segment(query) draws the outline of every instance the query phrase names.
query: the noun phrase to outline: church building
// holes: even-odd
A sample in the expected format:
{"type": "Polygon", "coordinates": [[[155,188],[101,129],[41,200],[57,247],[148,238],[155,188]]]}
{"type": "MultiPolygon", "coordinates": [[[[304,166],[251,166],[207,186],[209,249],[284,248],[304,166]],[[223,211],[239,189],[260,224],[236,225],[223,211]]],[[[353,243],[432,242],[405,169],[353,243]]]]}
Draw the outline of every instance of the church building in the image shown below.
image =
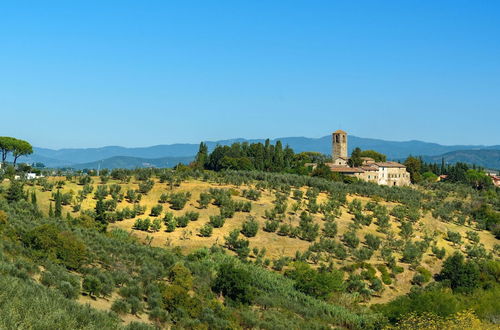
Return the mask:
{"type": "Polygon", "coordinates": [[[348,176],[352,176],[361,180],[376,183],[380,185],[397,186],[405,186],[410,185],[410,175],[403,164],[396,162],[389,161],[385,162],[376,162],[372,158],[366,157],[362,157],[363,163],[360,167],[353,167],[349,166],[348,147],[348,136],[346,132],[342,130],[336,130],[332,135],[332,163],[325,164],[334,172],[340,173],[348,176]]]}

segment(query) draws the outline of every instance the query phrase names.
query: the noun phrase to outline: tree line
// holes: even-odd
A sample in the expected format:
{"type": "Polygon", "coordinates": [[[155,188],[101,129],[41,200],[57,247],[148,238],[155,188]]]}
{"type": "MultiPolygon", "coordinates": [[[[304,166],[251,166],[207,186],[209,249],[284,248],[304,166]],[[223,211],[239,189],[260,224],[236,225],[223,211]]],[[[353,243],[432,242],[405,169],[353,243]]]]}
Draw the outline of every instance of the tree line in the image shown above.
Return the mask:
{"type": "Polygon", "coordinates": [[[284,172],[300,174],[305,174],[309,173],[309,169],[305,165],[306,163],[327,161],[328,157],[320,153],[312,152],[306,152],[297,154],[287,144],[284,148],[281,141],[277,141],[275,145],[271,144],[269,138],[263,143],[234,143],[230,146],[216,146],[214,150],[209,154],[207,144],[201,142],[194,163],[195,168],[218,171],[223,170],[255,170],[267,172],[284,172]]]}

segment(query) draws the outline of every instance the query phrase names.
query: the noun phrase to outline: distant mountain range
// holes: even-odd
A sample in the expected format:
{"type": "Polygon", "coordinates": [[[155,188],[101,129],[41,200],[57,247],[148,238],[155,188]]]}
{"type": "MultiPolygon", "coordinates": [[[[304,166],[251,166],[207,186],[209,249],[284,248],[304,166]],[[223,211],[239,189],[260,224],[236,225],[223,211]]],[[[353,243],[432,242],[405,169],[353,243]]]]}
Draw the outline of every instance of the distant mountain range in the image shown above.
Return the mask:
{"type": "Polygon", "coordinates": [[[434,163],[440,163],[443,158],[446,163],[453,163],[460,162],[477,165],[481,167],[492,169],[500,169],[500,149],[482,149],[478,150],[459,150],[446,153],[442,155],[436,156],[423,156],[424,161],[434,163]]]}
{"type": "Polygon", "coordinates": [[[146,167],[169,168],[181,163],[186,164],[190,163],[194,158],[193,156],[187,157],[173,157],[151,158],[153,159],[127,156],[115,156],[109,158],[87,163],[82,163],[71,166],[73,168],[78,170],[85,169],[89,169],[106,168],[110,169],[117,168],[124,168],[129,169],[146,167]]]}
{"type": "MultiPolygon", "coordinates": [[[[120,167],[129,168],[154,166],[159,167],[171,167],[179,163],[189,163],[194,157],[198,150],[199,144],[172,144],[170,145],[159,145],[148,147],[139,147],[131,148],[116,146],[109,146],[98,148],[83,148],[61,149],[57,150],[35,147],[33,154],[19,160],[25,162],[41,162],[50,167],[72,167],[76,169],[91,168],[116,168],[120,167]]],[[[500,168],[500,145],[491,146],[475,145],[458,145],[448,146],[414,140],[412,141],[399,142],[349,136],[349,153],[357,146],[364,150],[371,149],[386,154],[389,159],[396,160],[404,159],[409,155],[423,155],[425,160],[440,162],[443,156],[446,162],[464,161],[486,167],[500,168]]],[[[271,140],[272,144],[281,139],[283,144],[292,147],[296,152],[313,151],[329,154],[331,153],[331,136],[325,136],[320,138],[290,137],[279,138],[271,140]]],[[[218,141],[206,141],[209,150],[213,150],[216,145],[229,145],[235,142],[246,142],[253,143],[266,141],[262,139],[231,139],[218,141]]]]}

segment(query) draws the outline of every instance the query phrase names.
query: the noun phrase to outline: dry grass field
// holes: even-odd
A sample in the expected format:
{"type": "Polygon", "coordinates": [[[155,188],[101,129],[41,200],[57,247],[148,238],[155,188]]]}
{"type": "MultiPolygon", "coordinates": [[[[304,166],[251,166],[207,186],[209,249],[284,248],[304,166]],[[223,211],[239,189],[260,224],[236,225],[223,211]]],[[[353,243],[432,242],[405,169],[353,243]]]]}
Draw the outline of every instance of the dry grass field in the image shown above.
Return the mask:
{"type": "MultiPolygon", "coordinates": [[[[233,230],[239,228],[250,213],[259,222],[259,230],[256,236],[249,238],[251,249],[255,247],[260,249],[265,247],[267,251],[265,257],[273,260],[285,256],[294,257],[297,251],[305,252],[312,243],[298,238],[291,238],[262,230],[265,220],[264,211],[272,209],[275,196],[273,191],[264,190],[258,201],[252,201],[251,213],[236,212],[233,218],[227,219],[223,228],[214,228],[212,237],[201,237],[198,230],[208,222],[210,216],[219,214],[219,207],[210,204],[206,209],[199,209],[197,201],[201,193],[213,188],[232,189],[232,200],[249,200],[241,196],[243,189],[256,188],[252,186],[239,186],[222,185],[196,180],[183,181],[180,186],[170,189],[167,183],[161,183],[156,180],[152,190],[141,198],[140,204],[147,208],[143,215],[109,224],[108,230],[119,228],[131,232],[145,242],[154,246],[165,247],[180,247],[185,254],[201,247],[209,247],[215,244],[223,245],[227,235],[233,230]],[[163,218],[165,212],[171,212],[177,217],[189,211],[199,212],[199,220],[191,221],[186,228],[177,228],[172,232],[166,232],[164,223],[158,232],[147,232],[133,229],[136,218],[155,218],[148,215],[152,207],[158,204],[161,194],[173,192],[191,192],[191,198],[182,210],[171,210],[168,203],[163,204],[163,213],[158,217],[163,218]]],[[[435,233],[438,247],[444,247],[449,255],[456,249],[451,242],[445,240],[446,232],[450,230],[460,233],[466,242],[466,231],[475,229],[450,223],[444,223],[433,218],[430,213],[425,213],[414,229],[414,238],[418,239],[429,233],[435,233]]],[[[383,303],[408,292],[412,286],[411,281],[415,273],[407,264],[397,263],[404,267],[404,271],[396,276],[392,284],[379,295],[372,298],[370,303],[383,303]]],[[[56,189],[43,192],[38,184],[26,187],[29,192],[35,191],[40,210],[47,215],[51,202],[53,205],[52,194],[56,189]]],[[[433,274],[438,273],[443,263],[428,251],[423,257],[421,264],[433,274]]],[[[353,217],[343,206],[342,214],[336,221],[338,225],[337,241],[348,229],[353,217]]],[[[378,232],[376,223],[357,230],[358,239],[363,243],[365,234],[371,233],[382,238],[382,243],[387,239],[386,235],[378,232]]],[[[492,250],[493,246],[498,242],[490,232],[476,230],[480,236],[481,242],[487,250],[492,250]]],[[[67,181],[60,190],[62,193],[71,192],[75,195],[83,188],[74,181],[67,181]]],[[[105,184],[120,184],[122,194],[129,189],[138,189],[138,182],[133,180],[129,184],[111,180],[105,184]]],[[[81,204],[81,210],[95,209],[96,201],[91,192],[81,204]]],[[[288,207],[285,220],[294,226],[298,225],[300,210],[293,214],[288,207]]],[[[345,260],[333,260],[337,268],[354,263],[353,259],[350,257],[345,260]]],[[[368,261],[374,265],[382,263],[379,249],[368,261]]],[[[78,216],[78,212],[73,212],[72,205],[65,205],[63,209],[63,218],[68,212],[73,217],[78,216]]],[[[395,233],[399,233],[399,223],[391,216],[391,230],[395,233]]],[[[349,202],[356,198],[365,204],[372,199],[350,195],[346,197],[349,202]]],[[[314,221],[322,228],[325,222],[319,213],[313,215],[314,221]]],[[[117,206],[117,210],[133,206],[124,199],[117,206]]],[[[398,204],[378,201],[390,210],[398,204]]],[[[55,182],[66,179],[61,177],[48,177],[48,182],[55,182]]],[[[99,177],[92,177],[94,190],[100,183],[99,177]]],[[[318,203],[327,200],[326,194],[320,193],[318,203]]],[[[295,201],[289,195],[288,206],[292,205],[295,201]]],[[[302,190],[306,192],[305,186],[302,190]]]]}

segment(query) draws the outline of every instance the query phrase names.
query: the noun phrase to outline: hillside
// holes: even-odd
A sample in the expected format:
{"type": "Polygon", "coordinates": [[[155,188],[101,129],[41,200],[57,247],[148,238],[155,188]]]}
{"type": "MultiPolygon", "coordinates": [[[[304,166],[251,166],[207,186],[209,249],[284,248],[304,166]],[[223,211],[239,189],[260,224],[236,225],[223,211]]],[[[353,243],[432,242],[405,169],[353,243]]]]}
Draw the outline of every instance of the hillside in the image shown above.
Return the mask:
{"type": "MultiPolygon", "coordinates": [[[[160,145],[148,147],[127,148],[116,146],[111,146],[99,148],[65,149],[56,150],[35,147],[32,155],[20,159],[25,162],[42,162],[51,167],[71,166],[77,164],[87,164],[93,162],[118,156],[123,156],[140,158],[155,159],[169,157],[193,157],[198,150],[198,144],[173,144],[171,145],[160,145]]],[[[349,136],[349,152],[358,147],[364,150],[369,149],[374,149],[387,155],[389,159],[400,159],[405,158],[409,155],[421,155],[436,156],[445,153],[458,150],[472,150],[486,148],[500,150],[500,146],[466,146],[462,145],[448,146],[418,141],[399,142],[349,136]]],[[[292,137],[286,137],[274,139],[270,142],[274,143],[279,140],[288,145],[297,152],[315,151],[327,154],[331,154],[331,136],[325,136],[320,138],[292,137]]],[[[214,149],[216,145],[230,145],[235,142],[264,142],[264,139],[229,139],[231,140],[212,141],[206,142],[210,151],[214,149]]],[[[131,163],[138,163],[139,161],[131,159],[131,163]]],[[[127,164],[127,168],[134,166],[127,164]]],[[[83,165],[78,165],[79,169],[83,165]]]]}
{"type": "MultiPolygon", "coordinates": [[[[311,240],[299,239],[300,235],[287,233],[278,234],[278,227],[272,233],[262,230],[268,221],[274,218],[284,224],[289,224],[292,228],[299,225],[301,211],[311,212],[311,200],[317,200],[318,208],[311,213],[315,224],[322,228],[328,223],[324,221],[325,213],[321,210],[330,200],[332,196],[322,192],[312,199],[305,197],[312,191],[306,187],[300,187],[302,198],[294,198],[292,193],[282,202],[288,207],[283,214],[274,214],[271,219],[268,213],[274,210],[279,192],[261,188],[252,184],[237,185],[212,183],[196,180],[183,180],[179,187],[172,188],[169,183],[161,183],[154,179],[152,190],[142,195],[138,204],[145,208],[137,215],[124,218],[110,224],[110,228],[118,228],[133,232],[141,239],[151,238],[150,244],[154,246],[180,246],[188,252],[200,248],[222,243],[230,231],[240,227],[249,214],[256,218],[260,229],[257,237],[249,239],[251,248],[267,248],[266,257],[275,260],[284,257],[293,258],[297,252],[306,253],[320,237],[311,240]],[[212,189],[226,189],[235,201],[251,203],[251,212],[238,212],[220,229],[214,228],[212,237],[202,237],[198,235],[200,229],[209,222],[209,217],[219,214],[219,206],[210,204],[205,208],[199,208],[200,194],[208,192],[212,189]],[[158,231],[133,229],[137,219],[162,219],[168,212],[177,217],[187,212],[197,212],[200,220],[187,222],[183,228],[178,228],[171,232],[165,231],[167,224],[162,222],[158,231]],[[189,193],[186,206],[177,211],[169,208],[169,203],[161,202],[164,195],[178,192],[189,193]],[[244,197],[246,191],[256,190],[261,196],[254,201],[244,197]],[[157,216],[150,216],[152,208],[160,204],[162,209],[157,216]]],[[[336,233],[333,238],[342,238],[344,234],[354,229],[358,238],[363,241],[366,234],[373,234],[385,242],[388,236],[384,232],[398,233],[401,223],[394,210],[400,208],[401,203],[390,201],[382,201],[353,193],[349,193],[345,202],[335,202],[336,233]],[[378,205],[392,215],[389,219],[389,227],[381,232],[373,208],[378,205]],[[352,209],[359,201],[363,216],[368,217],[369,225],[355,226],[356,219],[352,209]]],[[[439,214],[440,207],[435,211],[414,210],[419,218],[418,222],[414,223],[412,236],[421,238],[430,234],[436,246],[445,248],[447,254],[451,254],[456,246],[446,240],[446,234],[449,230],[460,233],[463,238],[470,228],[451,223],[447,223],[435,218],[432,214],[439,214]]],[[[396,276],[396,284],[387,288],[380,296],[371,298],[374,301],[385,301],[391,297],[403,294],[409,290],[414,273],[406,267],[404,272],[396,276]]],[[[113,209],[120,210],[129,210],[135,205],[126,199],[127,191],[139,191],[143,182],[123,183],[113,180],[106,183],[108,187],[114,186],[120,189],[120,194],[125,195],[113,209]]],[[[48,212],[49,202],[53,194],[49,190],[44,192],[37,188],[37,199],[43,212],[48,212]]],[[[423,256],[423,261],[434,274],[439,270],[440,262],[430,253],[423,256]]],[[[478,231],[481,241],[487,250],[491,250],[496,241],[490,232],[478,231]]],[[[90,193],[78,204],[81,210],[93,210],[97,202],[90,193]]],[[[67,182],[61,189],[62,193],[72,193],[75,199],[82,187],[75,182],[67,182]]],[[[336,267],[344,267],[352,263],[357,258],[337,259],[333,253],[329,258],[334,258],[336,267]]],[[[97,193],[99,178],[93,177],[93,191],[97,193]]],[[[70,206],[63,206],[64,213],[75,214],[70,206]]],[[[375,265],[380,256],[376,253],[369,258],[375,265]]],[[[52,178],[47,183],[56,182],[62,178],[52,178]]],[[[106,198],[111,200],[111,195],[106,198]]]]}
{"type": "Polygon", "coordinates": [[[445,163],[453,164],[459,162],[470,164],[472,164],[486,168],[495,169],[500,169],[500,149],[482,149],[480,150],[459,150],[450,152],[437,156],[427,156],[423,157],[423,161],[434,163],[440,163],[444,159],[445,163]]]}
{"type": "MultiPolygon", "coordinates": [[[[394,308],[412,289],[427,294],[425,287],[436,281],[437,294],[449,298],[438,277],[448,259],[458,252],[477,262],[486,279],[499,252],[499,242],[489,229],[488,219],[476,211],[479,196],[469,188],[440,184],[419,188],[392,188],[363,183],[346,184],[303,176],[257,172],[188,172],[184,169],[179,171],[154,170],[114,171],[111,177],[52,177],[26,182],[23,193],[18,182],[0,184],[0,254],[0,273],[7,277],[11,290],[3,290],[0,295],[0,326],[7,327],[6,321],[43,327],[43,322],[58,322],[62,325],[95,323],[89,328],[118,328],[128,324],[135,326],[140,322],[165,328],[175,325],[184,329],[203,325],[214,328],[268,328],[341,327],[357,329],[377,328],[404,318],[408,310],[394,308]],[[34,295],[36,304],[49,316],[37,320],[35,312],[25,316],[13,315],[15,308],[32,309],[22,294],[34,295]],[[57,321],[51,311],[72,310],[64,320],[57,321]],[[373,306],[374,312],[365,306],[373,306]]],[[[490,300],[496,291],[486,291],[471,300],[456,294],[457,303],[443,315],[452,317],[463,309],[472,308],[483,321],[495,320],[500,306],[490,300]]],[[[483,285],[496,288],[494,281],[483,285]]],[[[485,209],[487,217],[496,216],[485,209]]]]}

